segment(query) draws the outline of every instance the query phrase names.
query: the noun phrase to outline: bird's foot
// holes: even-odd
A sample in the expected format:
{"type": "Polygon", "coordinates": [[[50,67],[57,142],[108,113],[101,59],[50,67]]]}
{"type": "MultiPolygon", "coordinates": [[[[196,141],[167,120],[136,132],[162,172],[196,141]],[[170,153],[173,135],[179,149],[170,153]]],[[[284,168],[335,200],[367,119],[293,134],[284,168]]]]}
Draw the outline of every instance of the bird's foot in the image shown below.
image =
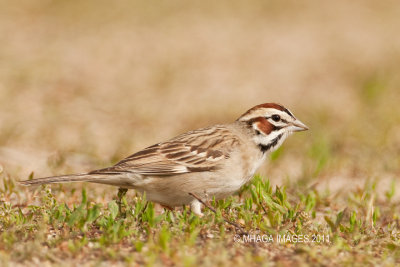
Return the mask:
{"type": "Polygon", "coordinates": [[[201,211],[201,203],[196,199],[194,199],[191,203],[190,205],[191,209],[192,212],[196,215],[200,217],[203,217],[204,215],[201,211]]]}

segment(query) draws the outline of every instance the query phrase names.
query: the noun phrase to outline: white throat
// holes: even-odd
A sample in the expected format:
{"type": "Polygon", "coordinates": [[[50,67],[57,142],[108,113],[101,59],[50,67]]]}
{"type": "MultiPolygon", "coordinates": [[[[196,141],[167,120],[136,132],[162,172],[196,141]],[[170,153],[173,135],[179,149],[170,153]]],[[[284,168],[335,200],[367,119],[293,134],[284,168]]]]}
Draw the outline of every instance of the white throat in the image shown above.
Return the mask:
{"type": "Polygon", "coordinates": [[[284,131],[280,131],[272,132],[266,136],[262,134],[256,135],[253,139],[255,143],[259,146],[261,150],[264,154],[275,151],[275,150],[279,148],[285,140],[290,134],[291,133],[286,131],[282,130],[284,131]]]}

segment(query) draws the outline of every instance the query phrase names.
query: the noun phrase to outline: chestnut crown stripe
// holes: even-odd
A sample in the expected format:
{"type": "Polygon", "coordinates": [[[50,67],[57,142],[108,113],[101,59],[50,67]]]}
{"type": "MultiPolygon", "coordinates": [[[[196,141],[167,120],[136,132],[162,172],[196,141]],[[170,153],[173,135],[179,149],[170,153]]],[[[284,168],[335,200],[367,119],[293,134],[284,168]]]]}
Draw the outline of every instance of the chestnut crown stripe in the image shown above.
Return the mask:
{"type": "Polygon", "coordinates": [[[293,114],[286,108],[279,104],[273,103],[263,103],[265,104],[261,104],[254,107],[245,112],[242,116],[240,116],[238,120],[239,120],[244,117],[246,117],[251,114],[255,111],[259,110],[263,108],[268,109],[266,108],[274,109],[287,113],[290,117],[295,118],[293,114]]]}

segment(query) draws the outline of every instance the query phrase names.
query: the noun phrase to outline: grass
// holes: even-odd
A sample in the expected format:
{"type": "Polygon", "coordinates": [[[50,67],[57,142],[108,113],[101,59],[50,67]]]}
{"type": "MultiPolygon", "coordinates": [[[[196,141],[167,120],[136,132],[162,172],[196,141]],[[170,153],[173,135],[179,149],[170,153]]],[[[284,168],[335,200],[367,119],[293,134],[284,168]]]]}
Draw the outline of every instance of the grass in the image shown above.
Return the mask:
{"type": "MultiPolygon", "coordinates": [[[[124,213],[120,212],[115,199],[104,205],[89,201],[87,191],[83,188],[79,203],[71,205],[57,201],[56,193],[75,194],[65,188],[57,189],[55,194],[48,186],[37,188],[33,194],[38,198],[36,204],[11,205],[8,201],[1,201],[0,212],[0,256],[3,262],[14,263],[25,263],[34,260],[56,264],[63,264],[69,261],[82,264],[117,263],[130,263],[150,265],[176,265],[189,266],[193,265],[222,264],[227,261],[240,265],[255,263],[268,265],[271,260],[286,265],[305,262],[322,265],[353,264],[360,265],[385,263],[390,266],[400,263],[400,232],[398,202],[391,200],[396,191],[393,183],[381,197],[372,181],[362,187],[350,192],[347,197],[338,198],[328,192],[321,192],[312,187],[300,191],[293,182],[280,187],[273,187],[269,180],[256,176],[252,183],[246,186],[236,195],[221,201],[209,201],[216,210],[216,214],[206,209],[204,218],[199,218],[186,207],[173,211],[165,210],[161,211],[141,197],[122,198],[124,213]],[[239,223],[247,233],[243,235],[233,226],[225,222],[224,218],[239,223]]],[[[5,180],[5,189],[1,191],[3,199],[19,192],[11,180],[5,180]]]]}

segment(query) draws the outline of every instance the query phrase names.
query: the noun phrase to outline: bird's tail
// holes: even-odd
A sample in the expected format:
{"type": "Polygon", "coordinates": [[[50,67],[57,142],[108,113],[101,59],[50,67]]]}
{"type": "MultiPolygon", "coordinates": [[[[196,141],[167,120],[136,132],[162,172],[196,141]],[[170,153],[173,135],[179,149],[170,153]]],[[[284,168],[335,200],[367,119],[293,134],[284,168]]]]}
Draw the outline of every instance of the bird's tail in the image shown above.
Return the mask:
{"type": "Polygon", "coordinates": [[[33,179],[29,180],[21,181],[19,183],[26,186],[38,185],[45,184],[57,183],[76,182],[89,182],[93,180],[94,179],[93,175],[87,174],[72,174],[70,175],[65,175],[48,177],[33,179]]]}
{"type": "Polygon", "coordinates": [[[128,185],[129,181],[118,175],[91,174],[89,173],[83,173],[79,174],[75,174],[56,176],[40,178],[22,181],[18,182],[22,185],[29,186],[57,183],[78,182],[88,182],[104,184],[119,186],[128,185]]]}

